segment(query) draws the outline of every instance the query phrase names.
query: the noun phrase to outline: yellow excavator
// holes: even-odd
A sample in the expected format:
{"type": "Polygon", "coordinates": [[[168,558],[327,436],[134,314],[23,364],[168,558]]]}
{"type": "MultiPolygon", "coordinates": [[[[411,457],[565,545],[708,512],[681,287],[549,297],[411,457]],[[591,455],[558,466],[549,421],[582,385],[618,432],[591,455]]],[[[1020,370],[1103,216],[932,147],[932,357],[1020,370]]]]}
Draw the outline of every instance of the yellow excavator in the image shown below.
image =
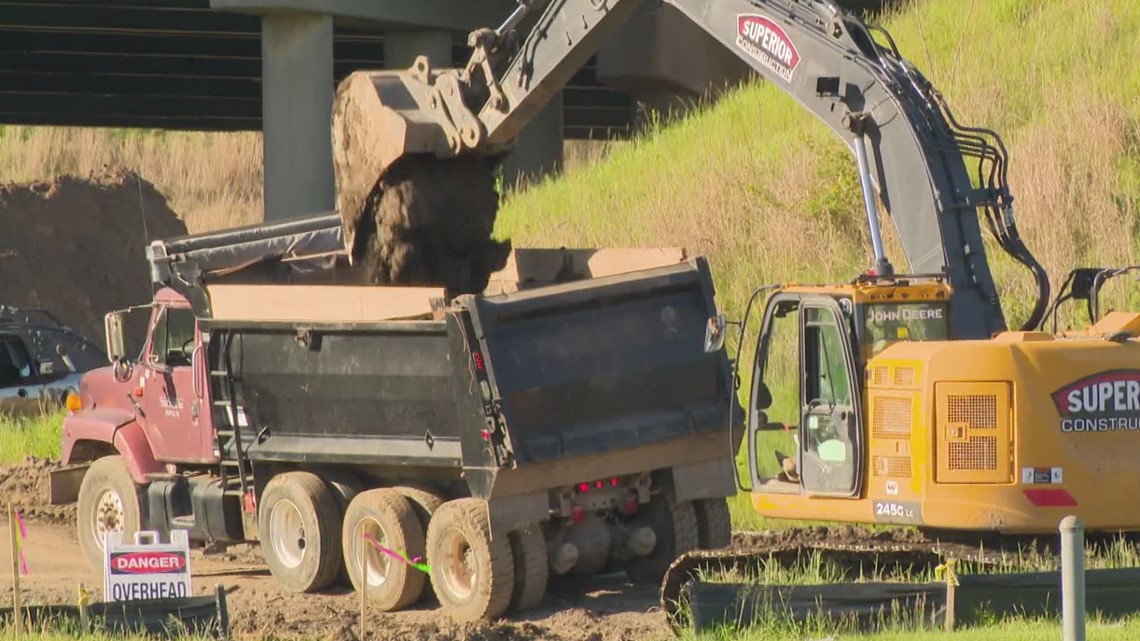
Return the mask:
{"type": "MultiPolygon", "coordinates": [[[[1126,270],[1078,270],[1070,276],[1071,291],[1051,304],[1049,277],[1018,235],[1007,177],[1009,155],[996,132],[959,124],[940,93],[900,54],[889,34],[826,0],[666,0],[819,119],[846,142],[856,158],[872,244],[873,266],[844,285],[759,287],[741,324],[742,339],[756,303],[763,297],[758,346],[754,360],[739,354],[739,366],[752,368],[750,398],[742,420],[751,478],[737,480],[759,514],[780,518],[910,525],[942,530],[1053,534],[1064,515],[1077,514],[1091,531],[1140,530],[1140,494],[1108,488],[1140,487],[1140,467],[1135,462],[1140,425],[1140,313],[1093,314],[1091,327],[1078,332],[1043,331],[1061,299],[1087,299],[1092,311],[1100,283],[1126,270]],[[1008,328],[983,244],[983,222],[999,247],[1028,269],[1037,283],[1037,299],[1023,327],[1008,328]],[[880,205],[889,212],[911,273],[896,273],[885,251],[880,226],[880,205]],[[788,421],[771,420],[773,397],[788,411],[788,421]]],[[[642,3],[638,0],[523,0],[501,27],[471,33],[472,58],[463,69],[439,69],[423,56],[407,71],[356,71],[338,87],[332,127],[339,210],[344,219],[346,247],[359,254],[368,200],[387,171],[412,159],[442,163],[506,153],[524,125],[642,3]],[[525,38],[515,29],[531,11],[539,13],[525,38]]],[[[726,322],[711,318],[707,349],[722,348],[726,322]]]]}

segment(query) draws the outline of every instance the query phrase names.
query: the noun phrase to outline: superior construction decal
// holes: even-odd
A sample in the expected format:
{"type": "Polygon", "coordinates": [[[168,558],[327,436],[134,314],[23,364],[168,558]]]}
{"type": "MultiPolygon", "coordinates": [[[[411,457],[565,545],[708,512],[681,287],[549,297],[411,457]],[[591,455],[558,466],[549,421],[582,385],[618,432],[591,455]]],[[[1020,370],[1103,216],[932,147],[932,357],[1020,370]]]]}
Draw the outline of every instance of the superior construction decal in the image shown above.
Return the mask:
{"type": "Polygon", "coordinates": [[[793,42],[784,30],[769,18],[754,14],[738,14],[738,33],[735,44],[786,81],[791,82],[794,72],[800,61],[800,56],[793,42]]]}
{"type": "Polygon", "coordinates": [[[1140,370],[1114,370],[1091,375],[1074,382],[1054,392],[1052,398],[1061,418],[1060,427],[1063,432],[1091,432],[1140,431],[1140,370]]]}

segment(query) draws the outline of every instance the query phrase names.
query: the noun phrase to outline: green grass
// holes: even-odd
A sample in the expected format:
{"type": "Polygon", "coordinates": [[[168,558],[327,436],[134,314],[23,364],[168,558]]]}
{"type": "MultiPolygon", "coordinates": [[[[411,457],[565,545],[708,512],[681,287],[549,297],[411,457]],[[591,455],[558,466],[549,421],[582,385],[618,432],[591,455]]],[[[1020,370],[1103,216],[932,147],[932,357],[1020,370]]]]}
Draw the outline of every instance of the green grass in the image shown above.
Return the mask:
{"type": "Polygon", "coordinates": [[[61,426],[64,414],[59,412],[25,416],[0,415],[0,464],[16,463],[28,456],[57,459],[60,455],[60,446],[61,426]]]}
{"type": "MultiPolygon", "coordinates": [[[[801,625],[778,622],[771,622],[743,630],[726,628],[697,635],[690,633],[681,636],[682,641],[852,641],[988,641],[995,639],[1003,641],[1054,641],[1060,637],[1060,620],[1040,618],[1031,620],[1015,619],[990,624],[959,628],[952,632],[921,630],[911,627],[870,634],[835,632],[824,624],[812,623],[801,625]]],[[[1086,627],[1089,641],[1116,641],[1140,638],[1140,617],[1113,620],[1109,619],[1097,620],[1090,617],[1086,627]]]]}
{"type": "MultiPolygon", "coordinates": [[[[770,283],[846,281],[869,263],[869,246],[853,159],[839,139],[798,104],[770,84],[754,84],[735,89],[713,106],[704,105],[685,119],[614,146],[603,160],[506,196],[495,232],[521,246],[635,247],[680,246],[710,259],[721,310],[739,320],[755,287],[770,283]]],[[[997,129],[1011,152],[1010,185],[1016,198],[1019,228],[1027,244],[1047,269],[1056,288],[1072,267],[1091,265],[1116,266],[1136,262],[1140,251],[1140,65],[1134,64],[1140,34],[1140,4],[1129,0],[922,0],[883,20],[904,54],[941,90],[963,123],[997,129]]],[[[1028,273],[989,242],[986,249],[1011,328],[1027,317],[1035,289],[1028,273]]],[[[1140,290],[1130,278],[1108,286],[1101,308],[1140,309],[1140,290]]],[[[755,515],[744,495],[733,499],[734,524],[739,528],[779,527],[755,515]]],[[[759,322],[756,309],[739,355],[750,366],[759,322]]],[[[793,359],[778,356],[773,380],[789,380],[793,359]]],[[[888,227],[886,240],[897,267],[905,268],[897,238],[888,227]]],[[[1069,306],[1061,326],[1083,326],[1077,306],[1069,306]]],[[[742,391],[750,388],[751,367],[742,367],[742,391]]],[[[776,388],[773,415],[786,409],[776,388]]],[[[729,352],[736,358],[736,336],[729,335],[729,352]]]]}

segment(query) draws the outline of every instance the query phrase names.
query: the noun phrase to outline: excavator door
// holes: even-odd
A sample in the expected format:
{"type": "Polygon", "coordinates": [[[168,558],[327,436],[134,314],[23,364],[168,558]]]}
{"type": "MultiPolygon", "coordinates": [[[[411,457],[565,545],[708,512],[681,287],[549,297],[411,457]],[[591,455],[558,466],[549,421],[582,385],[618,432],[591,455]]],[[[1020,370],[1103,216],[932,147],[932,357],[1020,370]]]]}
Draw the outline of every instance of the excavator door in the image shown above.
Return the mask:
{"type": "Polygon", "coordinates": [[[754,491],[836,497],[857,497],[861,491],[863,463],[863,433],[858,382],[852,306],[849,299],[825,295],[781,292],[769,298],[756,353],[748,426],[749,465],[754,491]]]}

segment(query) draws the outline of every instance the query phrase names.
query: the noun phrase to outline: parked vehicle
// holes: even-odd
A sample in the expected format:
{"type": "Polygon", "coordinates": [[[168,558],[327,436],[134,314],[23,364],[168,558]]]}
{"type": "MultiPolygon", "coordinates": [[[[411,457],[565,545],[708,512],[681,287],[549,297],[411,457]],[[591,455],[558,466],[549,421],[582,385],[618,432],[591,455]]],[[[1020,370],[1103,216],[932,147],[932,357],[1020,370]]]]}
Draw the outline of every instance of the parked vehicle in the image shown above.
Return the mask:
{"type": "Polygon", "coordinates": [[[107,358],[101,349],[61,323],[47,311],[0,306],[0,415],[27,415],[62,409],[67,401],[68,395],[77,393],[82,373],[107,364],[107,358]]]}

